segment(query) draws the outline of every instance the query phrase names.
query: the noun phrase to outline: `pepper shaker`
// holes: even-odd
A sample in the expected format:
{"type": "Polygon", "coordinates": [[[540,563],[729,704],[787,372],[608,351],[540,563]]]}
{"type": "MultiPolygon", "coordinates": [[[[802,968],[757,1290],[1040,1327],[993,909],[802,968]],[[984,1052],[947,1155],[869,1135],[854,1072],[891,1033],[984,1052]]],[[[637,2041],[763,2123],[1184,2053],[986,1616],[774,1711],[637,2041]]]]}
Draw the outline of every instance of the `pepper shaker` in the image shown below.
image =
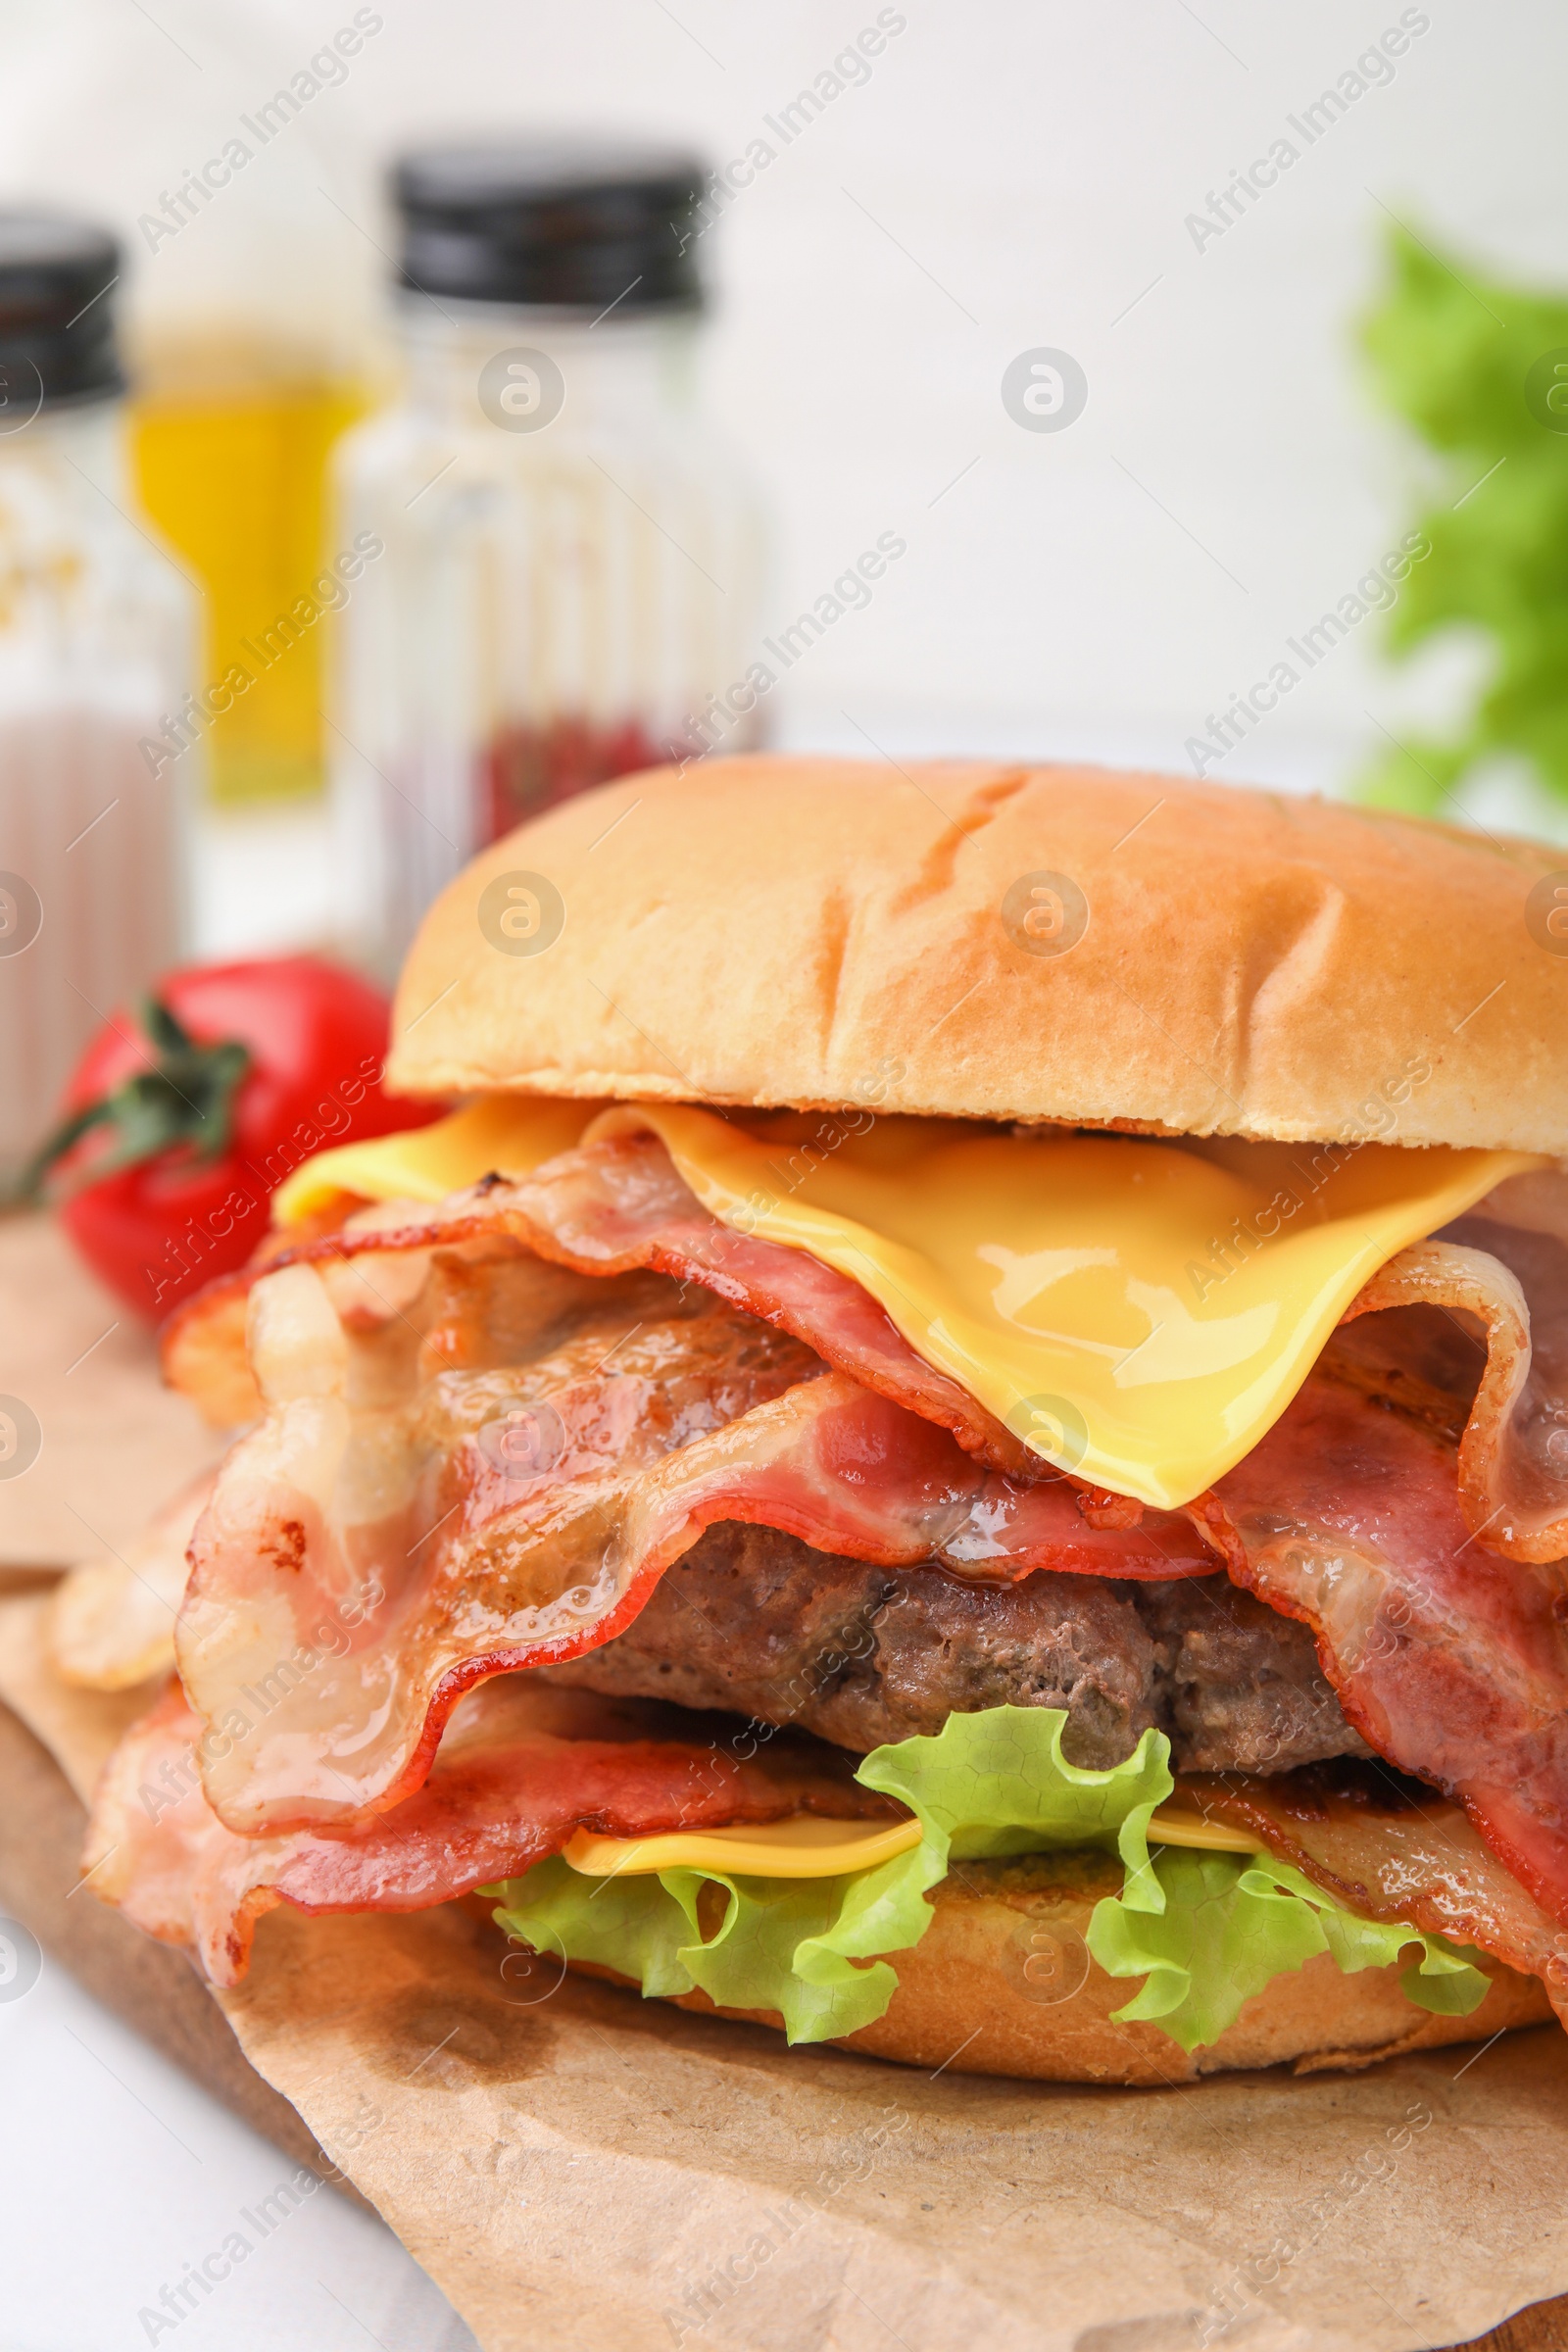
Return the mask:
{"type": "MultiPolygon", "coordinates": [[[[477,851],[540,809],[612,776],[710,747],[715,703],[745,672],[760,590],[760,529],[757,501],[697,403],[702,291],[698,266],[703,172],[689,157],[651,149],[542,142],[411,153],[394,176],[404,226],[399,312],[408,381],[397,404],[352,430],[338,449],[342,541],[378,550],[339,623],[335,758],[347,869],[365,870],[378,960],[394,966],[430,898],[477,851]]],[[[724,709],[724,750],[753,748],[762,720],[755,696],[750,710],[724,709]]]]}

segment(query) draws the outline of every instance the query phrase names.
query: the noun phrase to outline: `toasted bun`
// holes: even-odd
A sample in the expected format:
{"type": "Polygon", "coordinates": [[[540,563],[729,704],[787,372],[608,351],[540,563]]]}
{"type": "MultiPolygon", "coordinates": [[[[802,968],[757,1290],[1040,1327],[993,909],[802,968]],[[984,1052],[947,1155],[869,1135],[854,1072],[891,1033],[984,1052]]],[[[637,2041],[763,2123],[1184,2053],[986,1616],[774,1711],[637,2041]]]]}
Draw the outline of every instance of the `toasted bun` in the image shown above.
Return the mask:
{"type": "Polygon", "coordinates": [[[867,1099],[890,1110],[1292,1140],[1387,1135],[1390,1140],[1568,1152],[1568,952],[1546,927],[1559,853],[1316,801],[1083,768],[747,758],[639,775],[570,801],[490,849],[446,891],[425,919],[398,990],[390,1084],[415,1095],[490,1090],[760,1105],[836,1106],[867,1099]]]}
{"type": "MultiPolygon", "coordinates": [[[[933,1921],[917,1946],[890,1955],[900,1985],[884,2017],[841,2045],[908,2065],[1039,2080],[1149,2086],[1193,2081],[1213,2072],[1293,2063],[1298,2072],[1364,2066],[1410,2050],[1487,2038],[1500,2030],[1551,2022],[1553,2013],[1541,1983],[1485,1959],[1493,1989],[1469,2017],[1441,2016],[1414,2006],[1402,1992],[1398,1966],[1343,1975],[1326,1954],[1268,1984],[1213,2044],[1189,2053],[1152,2023],[1116,2023],[1111,2014],[1137,1995],[1139,1980],[1111,1980],[1089,1956],[1084,1939],[1096,1899],[1120,1887],[1119,1869],[1093,1883],[1094,1864],[1076,1884],[1062,1857],[1038,1856],[1004,1864],[967,1863],[933,1891],[933,1921]]],[[[718,2013],[782,2029],[777,2014],[725,2010],[718,2013]]],[[[713,2004],[701,1992],[676,1997],[676,2005],[711,2012],[713,2004]]],[[[580,1973],[612,1977],[609,1970],[586,1965],[580,1973]]]]}

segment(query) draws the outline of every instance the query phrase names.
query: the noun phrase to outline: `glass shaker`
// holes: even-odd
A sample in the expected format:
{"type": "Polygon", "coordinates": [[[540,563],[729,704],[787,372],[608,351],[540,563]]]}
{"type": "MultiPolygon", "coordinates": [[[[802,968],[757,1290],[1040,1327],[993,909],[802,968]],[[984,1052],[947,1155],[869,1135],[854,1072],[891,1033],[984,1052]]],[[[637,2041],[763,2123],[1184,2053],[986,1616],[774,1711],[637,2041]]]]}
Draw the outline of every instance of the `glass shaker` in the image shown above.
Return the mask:
{"type": "Polygon", "coordinates": [[[746,750],[760,738],[761,707],[746,677],[760,590],[760,517],[746,480],[698,408],[700,167],[686,156],[650,149],[535,142],[412,153],[395,172],[404,232],[399,318],[407,374],[400,402],[350,432],[338,449],[339,539],[365,565],[339,622],[335,767],[346,872],[362,877],[371,958],[394,966],[430,898],[479,849],[541,809],[618,773],[713,749],[746,750]]]}
{"type": "Polygon", "coordinates": [[[137,517],[128,479],[113,305],[121,259],[110,235],[60,216],[0,211],[0,1172],[13,1177],[49,1127],[60,1088],[91,1031],[180,954],[183,914],[177,808],[201,764],[202,710],[188,690],[198,617],[194,593],[137,517]]]}
{"type": "Polygon", "coordinates": [[[155,0],[146,10],[116,0],[0,0],[0,202],[82,209],[120,238],[125,274],[118,292],[121,342],[132,383],[128,437],[139,505],[204,593],[203,677],[222,678],[232,665],[249,673],[245,691],[214,718],[205,743],[206,786],[215,804],[238,806],[318,794],[325,784],[323,611],[347,593],[325,568],[341,551],[326,540],[326,457],[338,431],[368,409],[377,265],[342,142],[354,94],[389,37],[383,10],[347,5],[312,54],[253,0],[155,0]]]}

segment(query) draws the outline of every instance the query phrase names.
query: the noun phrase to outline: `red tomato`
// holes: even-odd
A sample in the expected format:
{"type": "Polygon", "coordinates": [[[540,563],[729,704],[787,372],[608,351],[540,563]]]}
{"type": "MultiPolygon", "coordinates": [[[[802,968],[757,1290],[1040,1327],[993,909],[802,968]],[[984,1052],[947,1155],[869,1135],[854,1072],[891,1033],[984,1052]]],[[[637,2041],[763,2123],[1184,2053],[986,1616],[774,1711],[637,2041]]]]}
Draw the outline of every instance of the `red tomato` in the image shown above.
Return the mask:
{"type": "Polygon", "coordinates": [[[60,1207],[61,1220],[86,1262],[127,1306],[156,1321],[206,1281],[243,1265],[269,1228],[268,1197],[280,1181],[315,1152],[333,1145],[426,1123],[440,1108],[385,1095],[378,1080],[389,1038],[389,1004],[378,990],[347,971],[308,955],[178,969],[160,981],[140,1015],[122,1014],[91,1040],[64,1094],[61,1128],[46,1153],[75,1189],[60,1207]]]}

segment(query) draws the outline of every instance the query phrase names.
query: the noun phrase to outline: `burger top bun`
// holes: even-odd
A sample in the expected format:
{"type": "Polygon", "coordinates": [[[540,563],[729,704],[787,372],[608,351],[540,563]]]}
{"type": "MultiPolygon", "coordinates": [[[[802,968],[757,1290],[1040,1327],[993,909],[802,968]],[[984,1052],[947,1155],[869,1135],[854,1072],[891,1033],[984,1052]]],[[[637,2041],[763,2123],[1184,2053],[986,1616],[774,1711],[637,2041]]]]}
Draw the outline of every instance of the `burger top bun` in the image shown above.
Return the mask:
{"type": "Polygon", "coordinates": [[[576,798],[515,831],[469,865],[428,911],[398,990],[389,1084],[416,1096],[502,1090],[581,1097],[839,1107],[1291,1141],[1361,1137],[1568,1153],[1568,880],[1559,852],[1314,800],[1091,768],[948,761],[910,764],[756,756],[649,771],[576,798]]]}

